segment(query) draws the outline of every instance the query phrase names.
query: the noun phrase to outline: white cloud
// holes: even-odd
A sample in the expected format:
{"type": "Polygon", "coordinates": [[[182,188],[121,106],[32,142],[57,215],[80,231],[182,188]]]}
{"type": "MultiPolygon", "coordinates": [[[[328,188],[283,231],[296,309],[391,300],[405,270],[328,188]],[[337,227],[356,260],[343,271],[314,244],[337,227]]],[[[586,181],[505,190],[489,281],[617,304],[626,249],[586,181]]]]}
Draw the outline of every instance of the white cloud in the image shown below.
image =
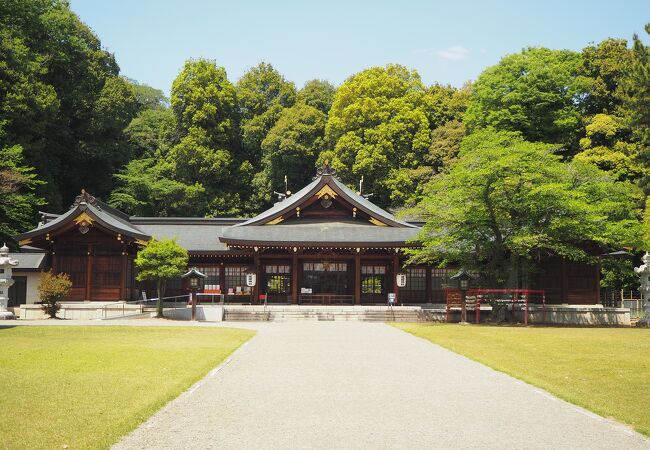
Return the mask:
{"type": "Polygon", "coordinates": [[[446,60],[457,61],[461,60],[466,59],[470,51],[461,45],[452,45],[444,49],[436,51],[435,54],[439,57],[446,60]]]}

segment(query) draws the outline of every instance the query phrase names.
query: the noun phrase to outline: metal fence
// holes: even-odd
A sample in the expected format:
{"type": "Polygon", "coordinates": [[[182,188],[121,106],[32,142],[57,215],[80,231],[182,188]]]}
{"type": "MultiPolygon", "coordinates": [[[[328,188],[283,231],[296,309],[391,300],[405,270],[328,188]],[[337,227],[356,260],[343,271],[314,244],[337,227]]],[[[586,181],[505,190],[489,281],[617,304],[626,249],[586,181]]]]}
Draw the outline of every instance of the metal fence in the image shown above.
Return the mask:
{"type": "Polygon", "coordinates": [[[640,317],[643,315],[644,305],[644,301],[639,290],[601,290],[600,303],[606,307],[617,307],[630,308],[630,317],[640,317]]]}

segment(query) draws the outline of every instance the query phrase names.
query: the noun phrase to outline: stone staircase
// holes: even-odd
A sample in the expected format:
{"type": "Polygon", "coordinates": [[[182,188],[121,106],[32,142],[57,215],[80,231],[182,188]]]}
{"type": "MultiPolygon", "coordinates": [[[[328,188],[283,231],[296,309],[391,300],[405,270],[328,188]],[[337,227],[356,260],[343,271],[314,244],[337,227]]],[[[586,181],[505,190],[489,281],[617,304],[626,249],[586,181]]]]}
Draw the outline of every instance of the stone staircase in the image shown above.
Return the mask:
{"type": "Polygon", "coordinates": [[[229,321],[357,321],[384,322],[419,322],[436,321],[444,319],[444,313],[432,310],[425,310],[419,307],[396,307],[390,308],[383,306],[315,306],[289,305],[256,306],[233,306],[225,306],[225,315],[224,320],[229,321]]]}

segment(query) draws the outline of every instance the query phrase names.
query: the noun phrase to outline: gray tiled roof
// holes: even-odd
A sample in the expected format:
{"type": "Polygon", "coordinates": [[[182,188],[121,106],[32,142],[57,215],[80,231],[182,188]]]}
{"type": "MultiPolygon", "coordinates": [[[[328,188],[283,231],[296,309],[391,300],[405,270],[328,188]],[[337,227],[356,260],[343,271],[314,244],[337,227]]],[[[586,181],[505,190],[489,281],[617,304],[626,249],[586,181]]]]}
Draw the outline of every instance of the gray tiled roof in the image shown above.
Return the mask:
{"type": "Polygon", "coordinates": [[[229,225],[216,225],[210,222],[202,224],[185,225],[175,224],[160,224],[150,223],[137,225],[139,229],[151,236],[159,239],[176,238],[178,243],[183,247],[189,251],[226,251],[227,247],[224,243],[220,242],[218,237],[224,229],[229,227],[229,225]]]}
{"type": "Polygon", "coordinates": [[[252,245],[256,243],[265,243],[269,245],[302,245],[311,244],[335,246],[351,246],[355,245],[379,247],[404,245],[406,241],[416,237],[420,229],[412,226],[406,227],[382,227],[355,221],[337,221],[327,222],[306,220],[304,221],[274,225],[259,225],[237,226],[230,227],[223,230],[221,240],[232,245],[252,245]]]}
{"type": "Polygon", "coordinates": [[[100,224],[112,230],[135,238],[148,240],[149,236],[138,229],[126,220],[100,208],[88,203],[82,202],[59,216],[35,229],[22,234],[17,237],[18,240],[28,238],[55,230],[72,220],[84,211],[95,217],[100,224]]]}
{"type": "Polygon", "coordinates": [[[29,252],[27,253],[10,253],[10,258],[17,260],[19,264],[13,270],[17,272],[24,271],[37,271],[45,268],[47,259],[47,252],[29,252]]]}

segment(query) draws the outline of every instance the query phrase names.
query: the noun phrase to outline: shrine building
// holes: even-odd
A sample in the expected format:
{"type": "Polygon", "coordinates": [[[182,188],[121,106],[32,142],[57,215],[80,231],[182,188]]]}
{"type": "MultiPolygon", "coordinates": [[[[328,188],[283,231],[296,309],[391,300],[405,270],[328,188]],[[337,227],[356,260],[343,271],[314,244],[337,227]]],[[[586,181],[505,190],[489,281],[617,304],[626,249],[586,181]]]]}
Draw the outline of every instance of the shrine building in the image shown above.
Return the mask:
{"type": "MultiPolygon", "coordinates": [[[[423,265],[406,266],[405,249],[416,246],[421,223],[402,221],[343,184],[326,164],[311,183],[255,217],[246,219],[232,218],[138,217],[125,214],[107,205],[86,192],[81,193],[68,211],[60,215],[43,213],[40,226],[17,236],[22,252],[12,254],[21,264],[14,270],[16,282],[10,306],[38,302],[36,286],[40,271],[49,269],[70,274],[73,285],[69,301],[116,301],[141,299],[143,289],[150,298],[156,295],[152,285],[135,281],[136,270],[134,260],[138,251],[152,239],[175,238],[189,253],[189,265],[207,275],[204,292],[224,295],[228,303],[256,304],[265,299],[270,304],[386,304],[389,293],[393,294],[400,305],[436,304],[445,302],[445,288],[458,268],[440,268],[423,265]],[[248,287],[245,280],[247,271],[255,271],[258,281],[254,287],[248,287]],[[406,285],[402,288],[397,287],[396,274],[406,273],[406,285]]],[[[545,290],[548,304],[596,304],[599,298],[599,267],[548,257],[540,262],[541,270],[528,281],[528,288],[545,290]]],[[[169,281],[166,295],[186,294],[179,279],[169,281]]]]}

